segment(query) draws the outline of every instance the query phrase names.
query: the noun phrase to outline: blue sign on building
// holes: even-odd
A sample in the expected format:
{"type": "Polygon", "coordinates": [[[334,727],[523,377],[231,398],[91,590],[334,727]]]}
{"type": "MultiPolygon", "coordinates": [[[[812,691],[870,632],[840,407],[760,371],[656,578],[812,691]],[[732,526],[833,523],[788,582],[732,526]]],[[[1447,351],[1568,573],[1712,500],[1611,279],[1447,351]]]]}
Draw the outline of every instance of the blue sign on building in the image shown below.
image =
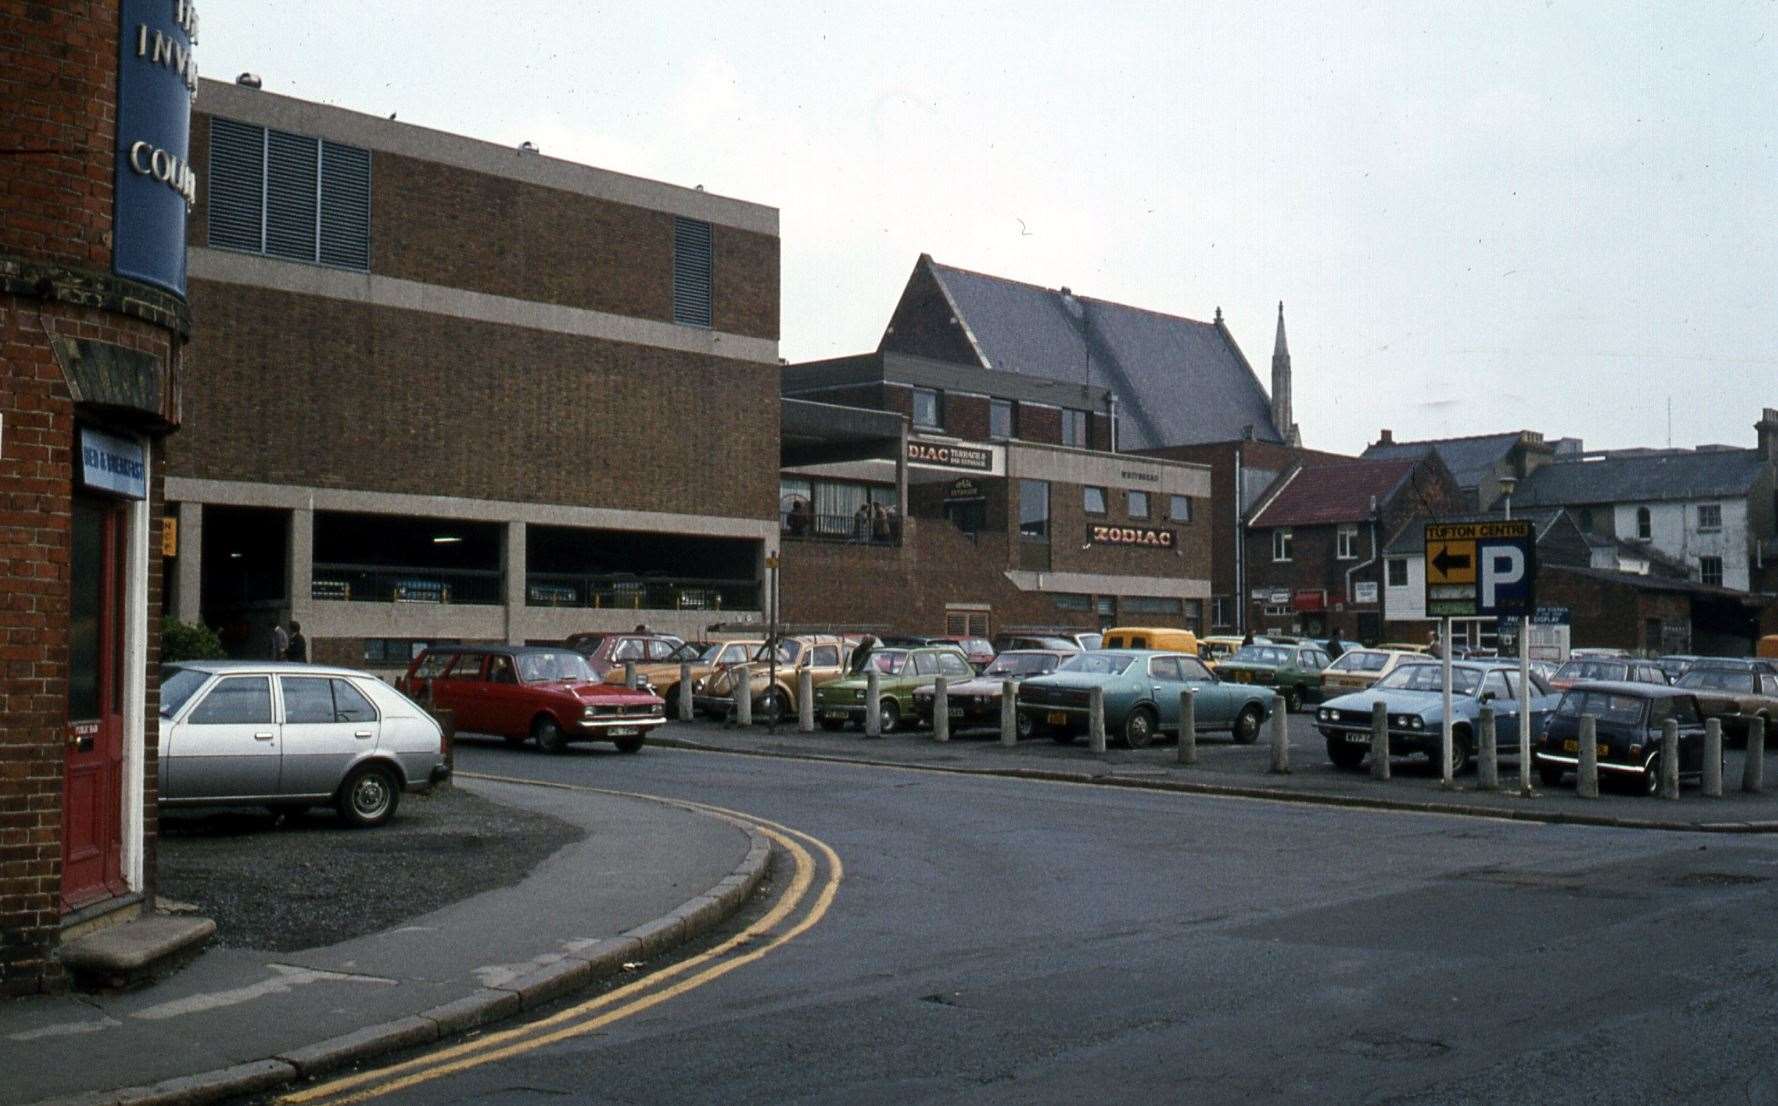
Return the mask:
{"type": "Polygon", "coordinates": [[[191,107],[197,84],[197,68],[191,51],[197,28],[196,5],[190,0],[122,0],[118,76],[113,269],[118,275],[160,287],[183,298],[186,291],[186,215],[196,196],[196,174],[188,163],[191,107]]]}

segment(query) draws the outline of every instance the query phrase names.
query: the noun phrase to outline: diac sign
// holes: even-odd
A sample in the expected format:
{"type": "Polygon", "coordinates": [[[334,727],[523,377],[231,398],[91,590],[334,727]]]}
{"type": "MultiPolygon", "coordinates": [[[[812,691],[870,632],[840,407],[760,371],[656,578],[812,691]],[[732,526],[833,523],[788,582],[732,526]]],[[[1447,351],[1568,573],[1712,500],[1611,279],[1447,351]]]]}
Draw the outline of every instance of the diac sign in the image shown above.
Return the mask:
{"type": "Polygon", "coordinates": [[[1129,545],[1168,549],[1174,548],[1176,539],[1175,532],[1169,529],[1104,525],[1094,524],[1089,527],[1089,541],[1096,544],[1129,545]]]}

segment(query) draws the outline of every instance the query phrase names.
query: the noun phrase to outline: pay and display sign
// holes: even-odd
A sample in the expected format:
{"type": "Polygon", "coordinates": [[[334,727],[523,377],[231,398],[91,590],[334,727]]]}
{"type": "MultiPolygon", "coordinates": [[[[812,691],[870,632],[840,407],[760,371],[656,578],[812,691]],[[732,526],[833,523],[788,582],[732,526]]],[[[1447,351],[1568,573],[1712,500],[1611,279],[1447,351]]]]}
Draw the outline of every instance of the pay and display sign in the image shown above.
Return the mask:
{"type": "Polygon", "coordinates": [[[1532,525],[1529,521],[1505,521],[1501,522],[1425,525],[1426,586],[1425,607],[1429,617],[1468,618],[1529,615],[1535,608],[1535,542],[1532,525]]]}

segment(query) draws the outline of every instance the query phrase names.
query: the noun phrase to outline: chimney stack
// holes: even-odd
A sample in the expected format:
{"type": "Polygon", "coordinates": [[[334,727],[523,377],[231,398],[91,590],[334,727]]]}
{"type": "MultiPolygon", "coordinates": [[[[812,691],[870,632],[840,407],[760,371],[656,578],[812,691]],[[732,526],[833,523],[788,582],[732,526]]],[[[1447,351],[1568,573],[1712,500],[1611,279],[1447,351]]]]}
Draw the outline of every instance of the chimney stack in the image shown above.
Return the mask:
{"type": "Polygon", "coordinates": [[[1778,464],[1778,408],[1764,408],[1760,422],[1755,424],[1759,452],[1769,462],[1778,464]]]}
{"type": "Polygon", "coordinates": [[[1391,429],[1385,428],[1380,430],[1378,445],[1387,445],[1394,444],[1393,434],[1391,429]]]}

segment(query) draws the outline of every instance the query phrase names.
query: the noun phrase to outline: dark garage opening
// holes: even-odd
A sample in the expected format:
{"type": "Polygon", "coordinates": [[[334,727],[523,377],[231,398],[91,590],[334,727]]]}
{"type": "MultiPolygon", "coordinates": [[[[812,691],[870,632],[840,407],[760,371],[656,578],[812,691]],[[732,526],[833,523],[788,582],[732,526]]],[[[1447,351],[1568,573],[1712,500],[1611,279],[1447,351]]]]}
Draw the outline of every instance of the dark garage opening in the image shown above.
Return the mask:
{"type": "Polygon", "coordinates": [[[277,509],[206,505],[202,516],[200,606],[203,622],[215,629],[229,655],[238,658],[262,658],[271,656],[271,625],[288,618],[288,555],[290,511],[277,509]]]}
{"type": "Polygon", "coordinates": [[[317,511],[314,523],[313,576],[312,594],[315,600],[430,603],[499,604],[504,602],[501,565],[503,528],[500,524],[412,517],[317,511]]]}
{"type": "Polygon", "coordinates": [[[663,610],[758,610],[760,601],[756,573],[760,548],[759,540],[531,526],[527,534],[527,600],[530,605],[663,610]]]}

